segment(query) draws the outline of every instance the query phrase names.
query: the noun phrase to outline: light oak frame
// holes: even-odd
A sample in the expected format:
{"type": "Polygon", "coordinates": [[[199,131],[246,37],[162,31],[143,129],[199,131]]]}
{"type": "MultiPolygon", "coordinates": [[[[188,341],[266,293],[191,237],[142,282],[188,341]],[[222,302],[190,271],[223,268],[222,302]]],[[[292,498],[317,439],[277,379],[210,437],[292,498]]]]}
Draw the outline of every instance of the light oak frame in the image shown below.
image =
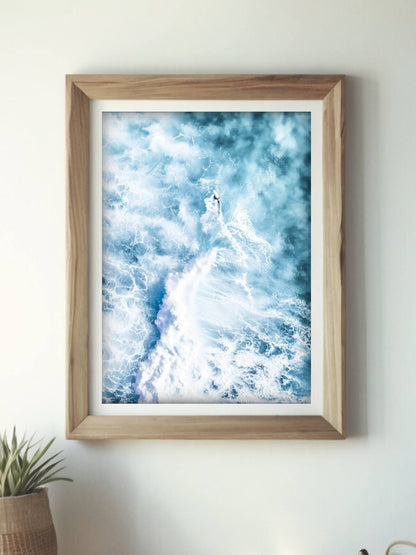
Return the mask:
{"type": "Polygon", "coordinates": [[[345,437],[345,336],[343,198],[344,178],[344,75],[67,75],[66,81],[67,206],[67,437],[71,439],[103,439],[126,438],[157,439],[340,439],[345,437]],[[287,100],[323,100],[323,208],[324,344],[323,363],[324,399],[322,416],[95,416],[89,414],[88,401],[88,214],[89,192],[89,102],[96,99],[114,99],[287,100]]]}

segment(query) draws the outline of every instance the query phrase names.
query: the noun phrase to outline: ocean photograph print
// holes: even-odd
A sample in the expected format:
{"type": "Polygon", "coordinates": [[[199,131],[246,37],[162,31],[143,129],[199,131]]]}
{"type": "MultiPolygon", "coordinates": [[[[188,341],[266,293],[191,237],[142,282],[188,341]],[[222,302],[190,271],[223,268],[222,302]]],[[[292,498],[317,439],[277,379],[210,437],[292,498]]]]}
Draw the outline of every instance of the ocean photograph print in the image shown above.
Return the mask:
{"type": "Polygon", "coordinates": [[[267,112],[117,113],[105,112],[103,116],[103,263],[102,267],[103,355],[103,403],[309,403],[311,389],[311,245],[311,113],[267,112]]]}

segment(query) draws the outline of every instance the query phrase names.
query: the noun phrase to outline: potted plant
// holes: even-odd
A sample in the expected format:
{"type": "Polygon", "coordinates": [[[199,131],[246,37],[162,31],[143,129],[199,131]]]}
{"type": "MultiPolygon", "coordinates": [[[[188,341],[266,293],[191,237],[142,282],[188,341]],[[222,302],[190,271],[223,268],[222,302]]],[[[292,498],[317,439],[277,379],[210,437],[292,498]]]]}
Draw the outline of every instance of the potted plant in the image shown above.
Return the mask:
{"type": "Polygon", "coordinates": [[[57,555],[57,546],[55,530],[50,510],[46,484],[60,480],[69,481],[73,480],[57,475],[64,469],[60,465],[64,458],[58,458],[61,452],[46,456],[54,440],[49,441],[45,446],[41,446],[39,441],[33,443],[33,438],[18,440],[14,429],[10,443],[5,432],[0,439],[0,555],[18,554],[57,555]]]}

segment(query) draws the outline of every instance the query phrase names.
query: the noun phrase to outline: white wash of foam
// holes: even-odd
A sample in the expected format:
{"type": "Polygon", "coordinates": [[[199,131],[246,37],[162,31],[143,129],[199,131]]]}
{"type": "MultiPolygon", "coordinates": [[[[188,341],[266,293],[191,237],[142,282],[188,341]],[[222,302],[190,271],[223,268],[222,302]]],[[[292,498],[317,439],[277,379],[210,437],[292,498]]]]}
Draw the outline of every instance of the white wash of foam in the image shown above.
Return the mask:
{"type": "Polygon", "coordinates": [[[209,252],[199,257],[186,268],[182,274],[171,274],[166,281],[166,293],[155,323],[160,331],[160,338],[156,346],[146,362],[141,367],[141,374],[137,389],[143,402],[156,401],[153,391],[153,387],[157,392],[157,402],[173,402],[178,401],[178,396],[184,400],[196,395],[195,382],[200,381],[202,375],[208,375],[209,369],[204,367],[203,345],[202,334],[199,326],[195,298],[199,287],[215,262],[218,250],[214,248],[209,252]]]}

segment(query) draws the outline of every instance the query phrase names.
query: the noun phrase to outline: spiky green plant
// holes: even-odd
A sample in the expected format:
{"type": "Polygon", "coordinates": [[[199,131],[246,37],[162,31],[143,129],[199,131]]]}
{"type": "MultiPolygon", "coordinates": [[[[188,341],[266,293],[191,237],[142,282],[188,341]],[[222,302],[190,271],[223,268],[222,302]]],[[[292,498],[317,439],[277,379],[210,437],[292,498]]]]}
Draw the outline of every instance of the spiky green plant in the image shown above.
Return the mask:
{"type": "Polygon", "coordinates": [[[29,440],[24,437],[19,441],[14,427],[11,442],[9,443],[6,432],[0,438],[0,497],[17,496],[33,493],[38,488],[48,483],[61,480],[72,482],[72,479],[56,475],[65,468],[59,465],[63,462],[64,458],[56,458],[63,453],[61,451],[44,460],[45,455],[48,451],[55,439],[50,440],[43,448],[40,441],[33,442],[33,435],[29,440]]]}

